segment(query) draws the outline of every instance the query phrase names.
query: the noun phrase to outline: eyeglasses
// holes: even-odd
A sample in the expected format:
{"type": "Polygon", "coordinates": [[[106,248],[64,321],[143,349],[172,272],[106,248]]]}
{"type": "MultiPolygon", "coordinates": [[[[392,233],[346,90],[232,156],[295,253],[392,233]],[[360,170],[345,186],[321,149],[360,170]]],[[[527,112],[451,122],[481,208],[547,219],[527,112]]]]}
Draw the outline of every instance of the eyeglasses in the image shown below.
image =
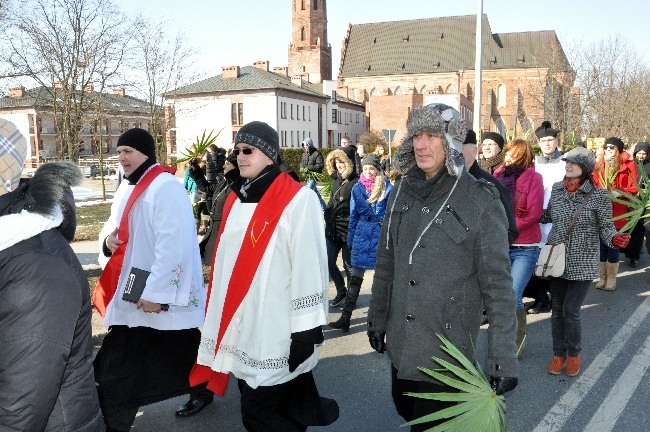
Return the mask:
{"type": "Polygon", "coordinates": [[[608,144],[603,147],[607,150],[612,150],[616,148],[616,146],[611,144],[608,144]]]}
{"type": "Polygon", "coordinates": [[[253,150],[253,148],[247,148],[239,149],[235,148],[234,150],[233,148],[233,153],[237,156],[241,153],[245,155],[249,155],[252,154],[253,150]]]}

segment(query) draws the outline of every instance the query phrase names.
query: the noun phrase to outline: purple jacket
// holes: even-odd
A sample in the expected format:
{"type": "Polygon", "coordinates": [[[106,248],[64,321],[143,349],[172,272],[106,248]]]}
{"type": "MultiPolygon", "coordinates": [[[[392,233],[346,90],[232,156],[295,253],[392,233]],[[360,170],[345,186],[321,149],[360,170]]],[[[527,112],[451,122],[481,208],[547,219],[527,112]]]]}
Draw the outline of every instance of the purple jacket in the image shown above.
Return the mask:
{"type": "MultiPolygon", "coordinates": [[[[517,214],[516,208],[528,209],[528,214],[524,217],[516,216],[516,223],[519,235],[513,243],[515,245],[535,244],[541,242],[541,231],[539,223],[539,219],[543,212],[544,191],[542,175],[536,172],[534,166],[529,166],[520,176],[516,182],[516,192],[513,201],[513,208],[517,214]]],[[[493,174],[500,181],[503,175],[504,167],[500,166],[493,174]]]]}

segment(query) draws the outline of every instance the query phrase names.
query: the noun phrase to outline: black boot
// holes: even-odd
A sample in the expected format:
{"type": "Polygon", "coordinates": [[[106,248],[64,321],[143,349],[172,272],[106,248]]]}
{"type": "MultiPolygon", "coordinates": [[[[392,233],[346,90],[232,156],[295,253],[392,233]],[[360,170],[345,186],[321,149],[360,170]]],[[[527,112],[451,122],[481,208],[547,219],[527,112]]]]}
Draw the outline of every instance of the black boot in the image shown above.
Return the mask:
{"type": "Polygon", "coordinates": [[[349,332],[350,323],[350,319],[358,298],[363,280],[363,278],[353,276],[350,281],[350,285],[347,292],[341,317],[336,321],[328,324],[330,327],[339,329],[345,332],[349,332]]]}

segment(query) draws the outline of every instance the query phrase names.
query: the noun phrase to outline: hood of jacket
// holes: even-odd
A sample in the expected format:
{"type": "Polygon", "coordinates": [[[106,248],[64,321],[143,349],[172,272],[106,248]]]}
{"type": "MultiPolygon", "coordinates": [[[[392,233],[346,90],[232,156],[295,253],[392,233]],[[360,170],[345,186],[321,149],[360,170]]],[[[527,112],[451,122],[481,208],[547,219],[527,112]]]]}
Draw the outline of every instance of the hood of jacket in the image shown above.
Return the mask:
{"type": "Polygon", "coordinates": [[[346,168],[340,177],[346,179],[355,172],[353,163],[344,150],[336,149],[328,154],[326,158],[325,165],[328,172],[330,176],[337,173],[336,162],[337,159],[341,161],[346,165],[346,168]]]}

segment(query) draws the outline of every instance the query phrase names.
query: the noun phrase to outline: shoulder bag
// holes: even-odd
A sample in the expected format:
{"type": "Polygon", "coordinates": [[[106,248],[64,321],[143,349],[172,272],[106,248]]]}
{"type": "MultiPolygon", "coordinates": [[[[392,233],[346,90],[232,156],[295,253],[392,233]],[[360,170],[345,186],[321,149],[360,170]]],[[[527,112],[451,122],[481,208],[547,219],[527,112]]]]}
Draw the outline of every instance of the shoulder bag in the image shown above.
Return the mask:
{"type": "Polygon", "coordinates": [[[567,242],[577,220],[580,214],[594,190],[595,187],[594,186],[582,201],[574,216],[565,236],[563,243],[555,244],[547,244],[542,247],[538,260],[535,267],[535,276],[542,279],[558,278],[564,275],[566,259],[566,250],[565,243],[567,242]]]}

